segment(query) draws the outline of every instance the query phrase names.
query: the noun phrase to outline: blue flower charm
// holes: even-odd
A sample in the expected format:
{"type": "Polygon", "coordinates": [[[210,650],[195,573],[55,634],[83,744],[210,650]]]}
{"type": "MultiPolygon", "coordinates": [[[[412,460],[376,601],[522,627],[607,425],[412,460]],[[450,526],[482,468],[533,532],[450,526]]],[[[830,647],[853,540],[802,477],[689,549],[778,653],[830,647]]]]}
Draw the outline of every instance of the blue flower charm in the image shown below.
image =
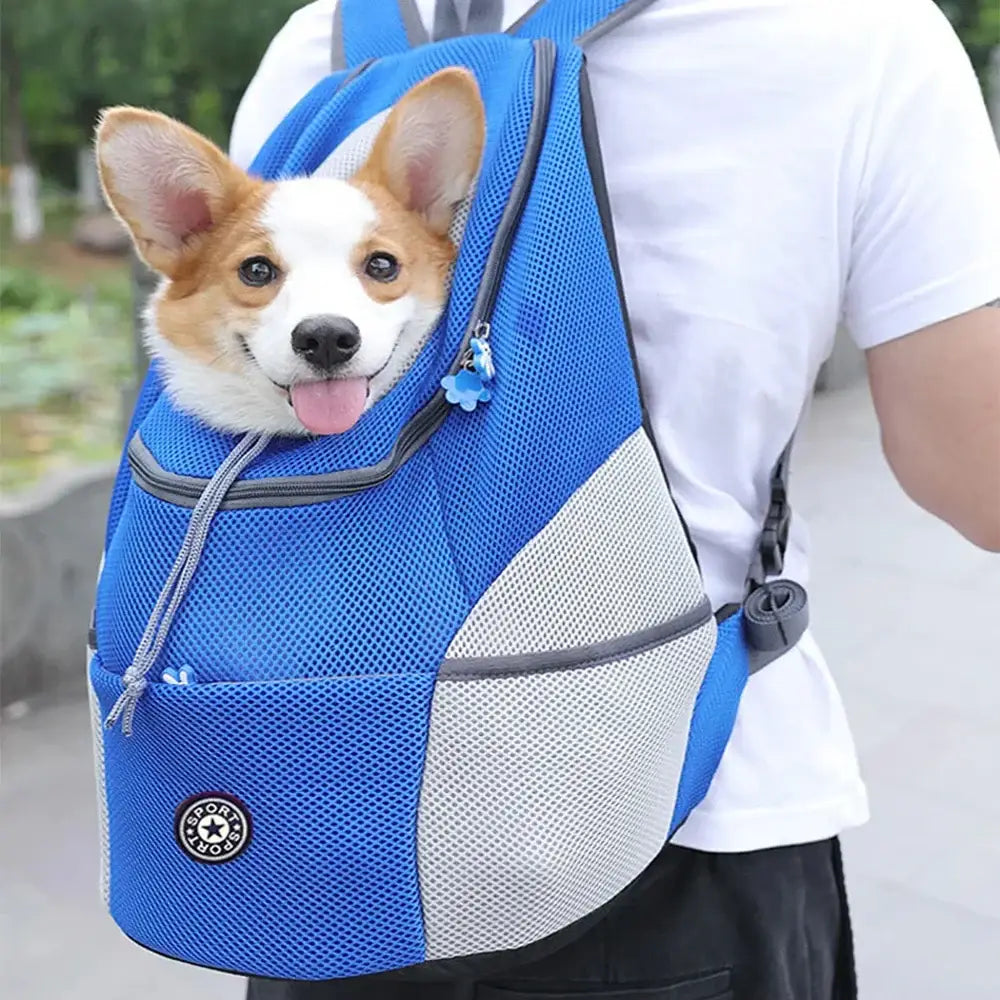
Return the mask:
{"type": "Polygon", "coordinates": [[[490,346],[486,340],[481,338],[471,338],[470,343],[472,354],[472,364],[474,369],[481,377],[484,382],[489,382],[494,379],[496,373],[490,346]]]}
{"type": "Polygon", "coordinates": [[[487,402],[491,397],[490,390],[484,386],[482,377],[478,372],[462,369],[455,375],[448,375],[441,379],[441,385],[446,391],[446,398],[449,403],[460,406],[466,412],[473,412],[479,402],[487,402]]]}
{"type": "Polygon", "coordinates": [[[161,677],[162,681],[169,685],[178,685],[182,686],[192,684],[196,682],[195,672],[191,667],[184,665],[178,669],[172,668],[168,668],[163,671],[161,677]]]}

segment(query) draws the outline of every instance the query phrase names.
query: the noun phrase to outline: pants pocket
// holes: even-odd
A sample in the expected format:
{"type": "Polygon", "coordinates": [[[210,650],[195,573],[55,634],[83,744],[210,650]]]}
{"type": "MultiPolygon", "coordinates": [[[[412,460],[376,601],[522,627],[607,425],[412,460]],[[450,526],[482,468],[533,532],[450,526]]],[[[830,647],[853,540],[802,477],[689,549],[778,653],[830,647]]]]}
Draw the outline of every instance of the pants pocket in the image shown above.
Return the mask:
{"type": "Polygon", "coordinates": [[[618,985],[571,986],[567,988],[546,985],[519,987],[495,986],[479,986],[475,1000],[733,1000],[734,995],[731,988],[731,974],[729,970],[720,970],[667,984],[638,986],[618,985]]]}

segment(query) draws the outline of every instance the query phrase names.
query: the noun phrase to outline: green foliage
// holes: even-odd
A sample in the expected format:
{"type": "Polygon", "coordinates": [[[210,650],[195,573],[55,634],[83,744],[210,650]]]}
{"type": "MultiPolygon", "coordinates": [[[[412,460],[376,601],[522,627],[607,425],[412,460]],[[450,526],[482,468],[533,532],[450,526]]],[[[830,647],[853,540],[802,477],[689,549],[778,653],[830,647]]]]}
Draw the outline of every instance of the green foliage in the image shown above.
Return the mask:
{"type": "Polygon", "coordinates": [[[55,465],[68,462],[112,459],[119,448],[121,392],[132,376],[131,293],[124,270],[87,286],[79,296],[59,282],[27,269],[5,267],[0,282],[0,355],[3,367],[0,382],[0,466],[4,489],[26,485],[55,465]]]}
{"type": "MultiPolygon", "coordinates": [[[[156,108],[188,122],[223,144],[238,102],[269,41],[302,0],[269,0],[265,3],[243,4],[222,0],[5,0],[2,29],[19,57],[23,110],[33,154],[44,174],[72,185],[75,166],[74,149],[88,142],[99,110],[107,105],[128,103],[156,108]]],[[[4,72],[3,87],[8,88],[9,80],[4,72]]]]}
{"type": "Polygon", "coordinates": [[[977,73],[984,82],[992,48],[1000,45],[1000,2],[996,0],[936,0],[937,4],[948,18],[966,49],[977,73]]]}
{"type": "MultiPolygon", "coordinates": [[[[223,144],[241,95],[270,39],[285,21],[306,0],[269,0],[263,3],[237,3],[232,0],[5,0],[1,30],[7,46],[16,52],[23,77],[21,102],[34,156],[45,176],[57,178],[70,187],[74,180],[73,149],[87,142],[99,109],[110,104],[128,103],[158,108],[191,124],[223,144]]],[[[980,75],[984,72],[991,48],[1000,43],[1000,4],[995,0],[937,0],[955,27],[980,75]]],[[[9,89],[8,72],[3,73],[3,89],[9,89]]]]}
{"type": "MultiPolygon", "coordinates": [[[[20,268],[4,267],[0,273],[0,316],[9,318],[19,314],[36,311],[45,313],[64,310],[73,302],[73,296],[65,288],[46,279],[39,273],[20,268]]],[[[9,361],[5,353],[4,362],[9,361]]]]}

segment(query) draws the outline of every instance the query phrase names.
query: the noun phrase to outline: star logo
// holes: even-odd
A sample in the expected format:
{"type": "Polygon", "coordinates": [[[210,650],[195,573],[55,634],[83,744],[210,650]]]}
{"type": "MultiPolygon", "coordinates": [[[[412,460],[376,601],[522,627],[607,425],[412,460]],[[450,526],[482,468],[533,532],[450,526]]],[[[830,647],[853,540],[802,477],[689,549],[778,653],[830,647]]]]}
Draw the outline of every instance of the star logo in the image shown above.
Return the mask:
{"type": "Polygon", "coordinates": [[[202,839],[210,843],[217,843],[226,839],[229,831],[229,824],[216,818],[212,813],[201,819],[198,824],[198,832],[202,839]]]}
{"type": "Polygon", "coordinates": [[[244,851],[250,843],[252,832],[250,814],[245,804],[227,793],[212,792],[193,796],[180,804],[175,815],[175,837],[180,848],[193,860],[206,863],[220,863],[232,860],[244,851]]]}

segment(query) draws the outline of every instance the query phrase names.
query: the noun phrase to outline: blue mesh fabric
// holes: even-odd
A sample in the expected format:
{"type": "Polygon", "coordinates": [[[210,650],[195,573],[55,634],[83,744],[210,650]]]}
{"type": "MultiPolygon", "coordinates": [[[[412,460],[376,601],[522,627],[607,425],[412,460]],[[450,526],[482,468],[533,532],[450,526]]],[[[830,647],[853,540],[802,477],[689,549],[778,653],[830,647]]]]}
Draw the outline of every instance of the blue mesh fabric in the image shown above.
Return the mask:
{"type": "MultiPolygon", "coordinates": [[[[118,729],[105,734],[105,771],[108,797],[112,915],[126,933],[155,950],[199,964],[268,976],[328,978],[372,972],[422,961],[424,946],[413,831],[434,676],[385,672],[378,676],[277,683],[201,684],[183,688],[152,684],[138,709],[136,730],[126,739],[118,729]],[[254,830],[250,846],[236,859],[219,866],[192,861],[176,844],[173,832],[175,810],[188,796],[215,791],[236,795],[249,808],[254,830]]],[[[90,673],[104,714],[121,691],[121,679],[102,670],[96,656],[90,673]]]]}
{"type": "Polygon", "coordinates": [[[378,16],[374,16],[371,0],[339,0],[341,8],[341,20],[343,28],[344,54],[346,65],[351,68],[370,58],[380,58],[407,51],[409,43],[397,0],[382,0],[378,16]]]}
{"type": "Polygon", "coordinates": [[[529,16],[516,32],[519,38],[549,38],[564,44],[571,43],[582,34],[600,23],[626,4],[627,0],[550,0],[529,16]]]}
{"type": "Polygon", "coordinates": [[[508,265],[494,315],[492,346],[498,372],[492,401],[472,415],[455,415],[430,442],[438,471],[445,521],[466,588],[477,599],[520,548],[545,525],[570,495],[641,424],[641,408],[614,278],[594,198],[579,129],[579,52],[572,50],[560,54],[544,150],[508,265]]]}
{"type": "MultiPolygon", "coordinates": [[[[471,415],[455,409],[427,445],[380,486],[309,506],[224,510],[215,515],[198,568],[137,711],[133,736],[104,735],[110,822],[112,914],[128,933],[152,948],[202,964],[279,977],[323,978],[362,974],[421,961],[424,947],[414,856],[415,820],[431,693],[444,651],[485,589],[578,488],[642,422],[623,317],[580,135],[579,77],[583,55],[568,46],[559,52],[543,148],[490,320],[498,374],[492,400],[471,415]],[[247,853],[221,867],[194,863],[173,843],[173,810],[194,792],[233,793],[249,806],[257,832],[247,853]],[[179,690],[157,681],[162,668],[192,666],[199,683],[179,690]]],[[[455,271],[449,306],[433,338],[398,386],[344,436],[274,441],[243,479],[314,475],[373,465],[390,452],[401,430],[436,390],[467,330],[490,248],[523,156],[532,110],[534,54],[529,40],[489,36],[461,39],[382,59],[346,86],[340,74],[315,87],[262,149],[253,170],[269,179],[311,172],[350,133],[436,69],[460,63],[475,71],[486,103],[488,132],[483,169],[455,271]]],[[[98,661],[91,671],[104,712],[109,711],[188,526],[191,512],[148,495],[129,480],[126,469],[115,491],[107,553],[97,600],[98,661]]],[[[730,645],[734,626],[726,623],[695,714],[677,816],[703,796],[736,711],[738,660],[730,645]]],[[[165,470],[208,479],[236,442],[174,409],[152,375],[135,416],[140,435],[165,470]]]]}
{"type": "MultiPolygon", "coordinates": [[[[161,396],[163,387],[157,369],[157,365],[154,360],[150,365],[140,389],[127,431],[125,440],[129,441],[145,420],[149,412],[161,396]]],[[[122,453],[111,497],[105,537],[106,550],[114,534],[128,494],[131,482],[131,475],[126,452],[122,453]]]]}
{"type": "Polygon", "coordinates": [[[718,628],[717,644],[695,703],[688,739],[688,747],[682,771],[670,829],[671,836],[706,795],[732,732],[741,695],[747,681],[749,664],[747,650],[743,636],[743,616],[741,611],[723,621],[718,628]]]}
{"type": "MultiPolygon", "coordinates": [[[[397,672],[434,673],[470,605],[457,576],[449,542],[442,524],[430,454],[419,453],[380,487],[312,507],[220,511],[215,518],[193,584],[172,627],[160,662],[162,667],[193,666],[201,682],[380,673],[387,668],[397,672]]],[[[182,542],[191,511],[153,498],[134,485],[108,553],[98,592],[97,615],[98,644],[107,669],[120,674],[128,666],[154,604],[182,542]]]]}
{"type": "MultiPolygon", "coordinates": [[[[493,401],[473,414],[453,411],[430,445],[380,488],[310,507],[221,512],[190,592],[170,634],[165,665],[200,664],[212,680],[375,671],[387,659],[401,669],[432,670],[468,611],[506,564],[641,422],[641,414],[626,334],[579,133],[579,52],[567,52],[559,59],[543,151],[494,311],[492,341],[498,372],[493,401]]],[[[447,320],[402,383],[344,436],[275,442],[243,478],[314,474],[372,464],[389,452],[401,428],[437,385],[464,333],[494,230],[521,159],[531,108],[531,61],[528,43],[495,37],[449,42],[442,65],[466,50],[509,48],[523,58],[505,63],[503,101],[495,96],[493,137],[456,271],[447,320]]],[[[120,672],[126,668],[181,539],[190,512],[148,497],[138,490],[110,550],[98,602],[98,636],[108,669],[120,672]]],[[[163,395],[141,427],[142,438],[165,468],[182,474],[209,476],[236,441],[175,410],[163,395]]],[[[361,121],[386,103],[359,95],[361,121]]],[[[378,84],[374,67],[347,90],[378,84]]],[[[320,161],[336,137],[331,134],[320,145],[320,161]]],[[[338,126],[349,132],[360,122],[352,118],[338,126]]],[[[346,114],[337,95],[333,117],[346,114]]]]}

